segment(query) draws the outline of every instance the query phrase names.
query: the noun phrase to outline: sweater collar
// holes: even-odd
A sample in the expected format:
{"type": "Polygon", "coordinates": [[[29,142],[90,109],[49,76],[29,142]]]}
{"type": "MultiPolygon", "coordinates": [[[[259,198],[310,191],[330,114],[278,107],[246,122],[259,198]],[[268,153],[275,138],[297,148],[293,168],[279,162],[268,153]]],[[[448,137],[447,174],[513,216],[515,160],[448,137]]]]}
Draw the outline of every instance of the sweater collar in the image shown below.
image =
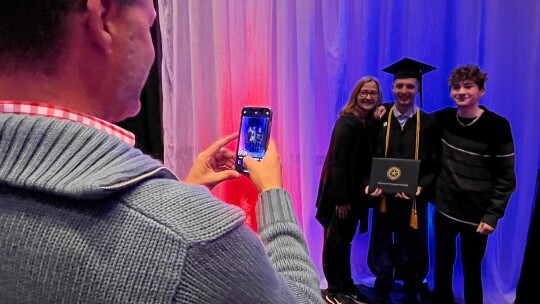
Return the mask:
{"type": "Polygon", "coordinates": [[[135,135],[132,133],[118,126],[93,116],[89,115],[67,108],[47,103],[30,101],[6,101],[0,100],[0,113],[9,113],[27,115],[36,115],[60,119],[66,119],[87,125],[108,133],[109,134],[115,136],[129,144],[133,147],[135,144],[135,135]]]}
{"type": "Polygon", "coordinates": [[[173,174],[160,163],[115,137],[97,129],[67,120],[61,120],[39,116],[33,116],[9,114],[0,114],[0,184],[25,190],[45,192],[56,195],[88,199],[103,198],[128,188],[147,178],[174,178],[173,174]]]}

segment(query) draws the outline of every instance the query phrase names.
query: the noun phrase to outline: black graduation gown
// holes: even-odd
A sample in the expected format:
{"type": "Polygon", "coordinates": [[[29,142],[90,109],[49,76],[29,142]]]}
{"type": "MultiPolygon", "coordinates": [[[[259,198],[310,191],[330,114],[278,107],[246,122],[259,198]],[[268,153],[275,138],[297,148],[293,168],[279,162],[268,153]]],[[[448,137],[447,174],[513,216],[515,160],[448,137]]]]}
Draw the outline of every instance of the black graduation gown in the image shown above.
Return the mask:
{"type": "MultiPolygon", "coordinates": [[[[387,213],[381,213],[378,206],[374,207],[371,236],[368,257],[368,264],[373,273],[384,280],[403,279],[416,285],[421,283],[428,271],[429,265],[427,230],[427,203],[433,199],[436,178],[439,168],[440,130],[437,118],[420,110],[420,128],[419,155],[420,162],[419,184],[422,188],[421,195],[416,199],[418,216],[418,229],[414,230],[409,227],[411,212],[412,201],[398,199],[392,196],[387,197],[387,213]],[[393,268],[396,272],[394,279],[393,268]]],[[[388,150],[386,157],[391,158],[398,158],[415,159],[415,146],[417,114],[406,121],[403,131],[396,117],[392,114],[391,127],[388,150]]],[[[384,158],[389,106],[387,112],[382,119],[383,126],[379,133],[377,147],[376,156],[384,158]]]]}
{"type": "Polygon", "coordinates": [[[369,209],[372,199],[364,193],[364,189],[368,185],[371,166],[371,161],[377,137],[378,122],[368,122],[365,127],[360,120],[350,113],[337,119],[333,130],[330,144],[323,167],[320,180],[316,205],[317,209],[316,218],[324,227],[328,227],[336,206],[351,203],[352,212],[353,216],[357,216],[361,223],[360,233],[367,232],[367,222],[369,209]]]}

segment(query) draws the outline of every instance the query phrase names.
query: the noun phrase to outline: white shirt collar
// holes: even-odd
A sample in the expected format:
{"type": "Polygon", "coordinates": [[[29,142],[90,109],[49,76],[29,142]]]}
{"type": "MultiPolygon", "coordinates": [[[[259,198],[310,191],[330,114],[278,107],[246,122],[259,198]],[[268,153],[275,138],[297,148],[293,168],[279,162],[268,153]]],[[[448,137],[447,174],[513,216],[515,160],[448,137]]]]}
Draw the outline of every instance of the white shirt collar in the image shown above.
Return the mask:
{"type": "Polygon", "coordinates": [[[394,104],[393,109],[394,116],[397,118],[401,116],[403,116],[407,118],[408,119],[415,115],[416,112],[418,108],[415,103],[414,106],[404,113],[400,113],[399,111],[394,104]]]}

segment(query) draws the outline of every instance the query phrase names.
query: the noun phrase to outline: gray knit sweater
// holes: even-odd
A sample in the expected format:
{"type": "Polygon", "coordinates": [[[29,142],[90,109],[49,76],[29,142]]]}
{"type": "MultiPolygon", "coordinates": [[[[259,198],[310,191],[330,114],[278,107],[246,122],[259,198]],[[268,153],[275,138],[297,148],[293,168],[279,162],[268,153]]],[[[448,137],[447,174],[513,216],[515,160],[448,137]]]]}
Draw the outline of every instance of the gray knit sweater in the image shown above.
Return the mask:
{"type": "Polygon", "coordinates": [[[241,209],[219,201],[205,187],[187,185],[177,181],[161,164],[112,136],[93,128],[69,121],[22,115],[0,114],[0,303],[322,303],[316,272],[308,255],[304,239],[296,221],[288,193],[282,190],[270,190],[261,195],[256,209],[260,239],[245,223],[245,214],[241,209]]]}

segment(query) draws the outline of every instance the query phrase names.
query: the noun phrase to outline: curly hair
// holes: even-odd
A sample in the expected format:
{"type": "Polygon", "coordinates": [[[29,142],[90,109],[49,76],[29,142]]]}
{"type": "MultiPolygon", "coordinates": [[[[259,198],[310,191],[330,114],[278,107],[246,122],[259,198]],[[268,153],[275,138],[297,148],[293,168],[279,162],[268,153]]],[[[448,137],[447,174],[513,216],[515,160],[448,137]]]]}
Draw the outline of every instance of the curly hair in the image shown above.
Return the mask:
{"type": "Polygon", "coordinates": [[[476,83],[480,90],[484,89],[485,83],[488,78],[488,74],[480,69],[477,65],[472,64],[468,64],[464,66],[457,67],[452,71],[448,79],[448,86],[451,87],[461,81],[470,80],[476,83]]]}

